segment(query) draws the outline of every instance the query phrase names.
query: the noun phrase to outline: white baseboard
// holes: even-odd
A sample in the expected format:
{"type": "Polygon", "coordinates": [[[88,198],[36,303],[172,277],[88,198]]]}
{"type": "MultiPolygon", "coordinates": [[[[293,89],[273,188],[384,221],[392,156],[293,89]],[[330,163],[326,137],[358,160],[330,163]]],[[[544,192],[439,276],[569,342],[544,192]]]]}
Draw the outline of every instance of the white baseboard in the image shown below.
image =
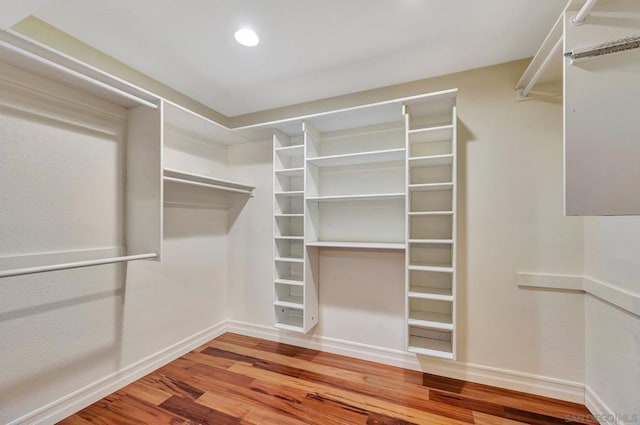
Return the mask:
{"type": "Polygon", "coordinates": [[[301,335],[276,329],[271,327],[235,321],[228,321],[227,331],[249,336],[301,346],[356,358],[458,379],[544,396],[580,403],[585,403],[585,389],[582,383],[503,369],[466,363],[424,357],[398,350],[389,349],[342,340],[318,336],[301,335]]]}
{"type": "Polygon", "coordinates": [[[27,424],[32,425],[43,425],[55,423],[82,409],[153,371],[226,332],[227,322],[223,322],[195,334],[179,342],[105,377],[11,422],[7,425],[27,424]]]}
{"type": "Polygon", "coordinates": [[[603,425],[630,425],[638,422],[637,413],[635,418],[626,418],[623,416],[617,415],[595,392],[591,387],[587,386],[585,390],[585,405],[598,421],[603,425]]]}

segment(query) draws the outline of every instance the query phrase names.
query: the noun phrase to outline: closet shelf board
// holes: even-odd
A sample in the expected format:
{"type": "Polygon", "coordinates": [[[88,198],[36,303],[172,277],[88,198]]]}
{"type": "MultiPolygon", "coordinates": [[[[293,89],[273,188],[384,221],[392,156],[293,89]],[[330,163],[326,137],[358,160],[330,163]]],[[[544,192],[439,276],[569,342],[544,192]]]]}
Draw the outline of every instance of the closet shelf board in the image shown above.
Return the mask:
{"type": "Polygon", "coordinates": [[[453,326],[451,314],[444,314],[431,312],[411,310],[409,314],[408,323],[410,326],[414,326],[424,328],[438,330],[453,331],[453,326]]]}
{"type": "Polygon", "coordinates": [[[361,201],[374,200],[397,199],[404,199],[406,193],[382,193],[378,194],[369,194],[347,195],[325,196],[321,196],[309,197],[305,198],[309,201],[317,201],[321,202],[326,201],[356,201],[363,200],[361,201]]]}
{"type": "Polygon", "coordinates": [[[453,154],[445,154],[443,155],[436,155],[416,157],[412,157],[408,158],[409,167],[441,166],[446,165],[452,165],[454,157],[453,154]]]}
{"type": "Polygon", "coordinates": [[[405,148],[398,148],[396,149],[381,150],[375,151],[354,153],[310,158],[307,159],[307,163],[321,167],[326,167],[352,165],[368,164],[393,161],[403,161],[405,157],[405,148]]]}
{"type": "Polygon", "coordinates": [[[446,183],[440,183],[418,184],[412,184],[408,185],[410,191],[444,191],[453,189],[453,183],[448,182],[446,183]]]}
{"type": "Polygon", "coordinates": [[[181,183],[190,184],[221,190],[238,193],[251,194],[255,187],[241,183],[202,175],[168,168],[164,168],[163,173],[165,180],[181,183]]]}
{"type": "Polygon", "coordinates": [[[403,243],[370,242],[355,242],[333,241],[312,241],[314,242],[309,242],[305,245],[310,246],[332,248],[343,248],[366,249],[393,250],[404,250],[407,246],[403,243]]]}
{"type": "Polygon", "coordinates": [[[416,336],[410,336],[408,351],[416,354],[427,355],[447,359],[453,359],[452,348],[451,342],[432,338],[428,338],[416,336]]]}

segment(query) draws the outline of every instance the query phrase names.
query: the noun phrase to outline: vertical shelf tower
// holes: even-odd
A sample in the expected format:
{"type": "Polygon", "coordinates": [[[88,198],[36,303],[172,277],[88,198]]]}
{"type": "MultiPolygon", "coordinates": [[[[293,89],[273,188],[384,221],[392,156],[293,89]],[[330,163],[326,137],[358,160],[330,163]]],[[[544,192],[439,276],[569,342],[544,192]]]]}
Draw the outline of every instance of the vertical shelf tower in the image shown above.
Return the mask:
{"type": "Polygon", "coordinates": [[[309,255],[305,247],[305,228],[306,214],[304,200],[305,171],[304,166],[305,136],[291,137],[277,130],[273,135],[274,155],[274,272],[274,320],[276,328],[306,333],[318,323],[318,295],[316,280],[312,277],[316,268],[317,255],[309,255]]]}
{"type": "Polygon", "coordinates": [[[421,100],[405,102],[404,109],[406,136],[406,174],[407,188],[406,209],[407,213],[406,228],[407,249],[406,254],[406,299],[408,352],[455,360],[456,354],[455,330],[456,326],[456,211],[457,188],[456,109],[454,92],[451,96],[428,102],[421,100]]]}

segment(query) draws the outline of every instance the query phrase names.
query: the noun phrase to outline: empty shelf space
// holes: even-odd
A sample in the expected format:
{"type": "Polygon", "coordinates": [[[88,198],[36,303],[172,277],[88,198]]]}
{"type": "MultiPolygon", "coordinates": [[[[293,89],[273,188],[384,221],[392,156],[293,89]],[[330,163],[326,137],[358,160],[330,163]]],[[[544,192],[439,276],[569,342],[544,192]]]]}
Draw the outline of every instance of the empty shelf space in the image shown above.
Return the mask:
{"type": "Polygon", "coordinates": [[[280,262],[299,263],[303,263],[304,261],[304,259],[303,258],[285,257],[278,257],[274,259],[276,262],[280,262]]]}
{"type": "Polygon", "coordinates": [[[282,176],[293,177],[299,177],[303,176],[304,170],[304,168],[300,167],[296,168],[290,168],[275,170],[276,175],[282,176]]]}
{"type": "Polygon", "coordinates": [[[332,248],[342,248],[365,249],[394,250],[404,250],[406,246],[404,243],[396,243],[374,242],[355,242],[333,241],[316,241],[307,243],[307,246],[323,247],[332,248]]]}
{"type": "Polygon", "coordinates": [[[366,152],[346,154],[310,158],[306,159],[308,163],[318,166],[324,166],[328,167],[335,166],[354,165],[393,161],[400,161],[404,160],[405,154],[405,148],[398,148],[396,149],[392,149],[366,152]]]}
{"type": "Polygon", "coordinates": [[[250,195],[255,188],[256,187],[244,184],[227,180],[220,179],[202,175],[166,168],[163,171],[163,179],[166,181],[188,184],[220,190],[250,195]]]}
{"type": "Polygon", "coordinates": [[[417,184],[412,184],[408,185],[409,191],[438,191],[453,190],[453,183],[449,182],[447,183],[439,183],[417,184]]]}
{"type": "Polygon", "coordinates": [[[416,336],[410,336],[408,351],[417,354],[427,355],[447,359],[453,359],[452,346],[451,342],[449,341],[431,338],[416,336]]]}
{"type": "Polygon", "coordinates": [[[273,305],[280,307],[286,307],[290,308],[303,309],[303,296],[295,296],[289,295],[291,296],[284,297],[275,301],[273,305]]]}
{"type": "Polygon", "coordinates": [[[284,157],[301,156],[303,155],[304,151],[304,146],[302,145],[295,145],[291,146],[276,148],[275,150],[276,154],[277,154],[284,157]]]}
{"type": "Polygon", "coordinates": [[[276,279],[275,278],[274,283],[279,284],[294,286],[304,286],[304,282],[299,280],[291,279],[276,279]]]}
{"type": "Polygon", "coordinates": [[[410,167],[438,166],[447,165],[452,165],[454,157],[453,154],[445,154],[443,155],[434,155],[414,157],[409,157],[408,162],[410,167]]]}
{"type": "Polygon", "coordinates": [[[453,211],[415,211],[413,212],[409,212],[408,215],[411,216],[442,216],[453,215],[453,211]]]}
{"type": "Polygon", "coordinates": [[[453,244],[453,240],[451,239],[410,239],[407,241],[411,244],[453,244]]]}
{"type": "Polygon", "coordinates": [[[442,301],[453,302],[453,297],[452,290],[450,289],[433,288],[414,285],[411,285],[408,294],[408,298],[424,299],[442,301]]]}
{"type": "Polygon", "coordinates": [[[298,217],[300,218],[304,217],[304,214],[300,213],[301,214],[294,213],[286,214],[288,213],[284,213],[282,214],[275,214],[275,217],[290,218],[298,217]]]}
{"type": "Polygon", "coordinates": [[[304,195],[304,191],[285,191],[281,192],[274,192],[275,196],[286,197],[291,197],[302,196],[304,195]]]}
{"type": "Polygon", "coordinates": [[[279,240],[298,240],[300,241],[304,240],[304,236],[275,236],[274,239],[279,240]]]}
{"type": "Polygon", "coordinates": [[[410,143],[422,143],[439,141],[452,139],[453,135],[453,124],[448,124],[446,125],[441,125],[426,127],[412,129],[408,131],[410,143]]]}
{"type": "Polygon", "coordinates": [[[405,193],[382,193],[380,194],[370,194],[348,195],[324,196],[307,197],[306,199],[309,201],[353,201],[364,200],[362,201],[371,200],[399,199],[403,199],[405,197],[405,193]]]}
{"type": "Polygon", "coordinates": [[[408,325],[413,326],[430,329],[453,331],[452,315],[448,314],[439,313],[423,311],[411,310],[409,313],[408,325]]]}

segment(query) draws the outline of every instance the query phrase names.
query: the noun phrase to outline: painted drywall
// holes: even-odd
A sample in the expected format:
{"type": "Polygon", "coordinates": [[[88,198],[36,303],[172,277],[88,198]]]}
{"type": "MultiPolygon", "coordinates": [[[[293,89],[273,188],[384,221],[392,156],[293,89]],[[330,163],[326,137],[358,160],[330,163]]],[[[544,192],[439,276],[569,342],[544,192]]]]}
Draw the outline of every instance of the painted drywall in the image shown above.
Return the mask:
{"type": "MultiPolygon", "coordinates": [[[[227,263],[226,259],[228,212],[217,209],[172,208],[164,209],[164,254],[162,263],[146,261],[121,265],[110,265],[0,279],[0,423],[8,423],[223,321],[226,317],[227,263]]],[[[124,255],[124,135],[126,111],[63,87],[47,85],[47,90],[57,89],[58,98],[9,83],[2,73],[0,122],[0,269],[124,255]]],[[[198,144],[190,152],[184,139],[167,134],[166,163],[193,172],[220,172],[225,161],[226,151],[198,144]],[[199,161],[192,161],[193,151],[198,151],[199,161]]],[[[24,78],[27,74],[0,67],[0,72],[10,72],[8,80],[24,78]]]]}
{"type": "MultiPolygon", "coordinates": [[[[640,317],[593,296],[587,296],[585,316],[586,322],[586,371],[585,382],[588,387],[611,411],[597,413],[615,413],[625,423],[634,423],[640,420],[640,323],[640,317]]],[[[613,285],[632,293],[640,294],[640,284],[638,280],[640,273],[640,217],[585,217],[585,274],[591,278],[613,285]]]]}
{"type": "MultiPolygon", "coordinates": [[[[560,99],[530,102],[516,102],[513,88],[527,65],[527,60],[510,63],[328,100],[299,108],[293,107],[247,117],[242,121],[281,118],[309,112],[458,87],[459,145],[459,188],[458,361],[580,382],[584,379],[584,307],[582,298],[569,294],[518,290],[514,282],[518,271],[548,269],[567,274],[580,274],[583,267],[583,219],[562,217],[562,105],[560,99]]],[[[378,347],[403,350],[403,257],[399,253],[323,250],[320,260],[320,323],[311,335],[348,340],[378,347]]],[[[271,141],[229,147],[229,161],[239,174],[258,183],[252,207],[241,212],[229,238],[230,278],[230,319],[264,325],[272,325],[272,198],[271,194],[272,164],[271,141]]]]}

